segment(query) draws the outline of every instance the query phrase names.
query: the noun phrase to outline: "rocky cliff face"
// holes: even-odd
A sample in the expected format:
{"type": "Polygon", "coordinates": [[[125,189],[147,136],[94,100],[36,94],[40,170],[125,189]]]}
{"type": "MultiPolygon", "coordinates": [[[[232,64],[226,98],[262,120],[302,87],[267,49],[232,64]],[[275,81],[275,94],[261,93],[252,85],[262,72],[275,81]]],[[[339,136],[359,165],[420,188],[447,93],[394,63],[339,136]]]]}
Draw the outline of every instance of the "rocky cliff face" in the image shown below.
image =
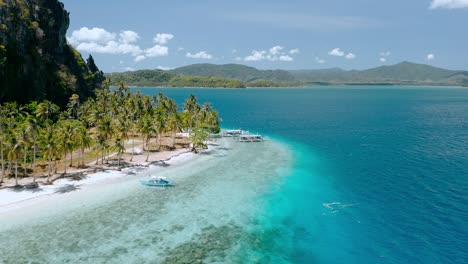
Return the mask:
{"type": "Polygon", "coordinates": [[[64,106],[71,94],[76,93],[83,99],[93,94],[95,89],[100,87],[104,78],[102,72],[95,67],[91,71],[89,66],[82,58],[78,52],[66,42],[66,32],[69,26],[69,13],[64,9],[64,5],[57,0],[0,0],[0,101],[16,101],[23,103],[33,100],[40,100],[47,99],[64,106]]]}

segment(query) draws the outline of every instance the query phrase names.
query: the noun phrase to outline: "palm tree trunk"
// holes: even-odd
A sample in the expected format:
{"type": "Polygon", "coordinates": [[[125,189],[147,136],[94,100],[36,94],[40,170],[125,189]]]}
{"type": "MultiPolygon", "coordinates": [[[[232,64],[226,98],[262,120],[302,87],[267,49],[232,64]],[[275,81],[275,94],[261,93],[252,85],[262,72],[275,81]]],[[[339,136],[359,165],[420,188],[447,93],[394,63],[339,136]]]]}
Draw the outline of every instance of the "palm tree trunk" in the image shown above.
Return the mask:
{"type": "Polygon", "coordinates": [[[135,151],[135,129],[133,129],[132,134],[132,153],[130,161],[131,163],[133,160],[133,159],[135,151]]]}
{"type": "Polygon", "coordinates": [[[3,144],[4,143],[0,142],[1,153],[2,173],[0,181],[0,184],[3,183],[4,178],[5,174],[5,170],[4,153],[3,144]]]}
{"type": "Polygon", "coordinates": [[[27,173],[27,153],[25,149],[24,159],[23,170],[23,177],[27,177],[28,176],[27,173]]]}
{"type": "Polygon", "coordinates": [[[72,149],[70,153],[71,156],[70,165],[68,166],[72,167],[73,165],[73,151],[72,149]]]}
{"type": "Polygon", "coordinates": [[[99,153],[97,150],[96,155],[96,164],[94,165],[98,165],[99,163],[99,153]]]}
{"type": "Polygon", "coordinates": [[[176,134],[177,133],[173,131],[172,136],[172,146],[170,147],[175,148],[176,134]]]}
{"type": "Polygon", "coordinates": [[[51,174],[51,165],[52,167],[51,160],[51,156],[49,153],[48,162],[48,173],[47,182],[49,182],[51,174]]]}
{"type": "Polygon", "coordinates": [[[147,155],[146,162],[148,162],[149,158],[150,151],[149,146],[150,141],[149,138],[146,140],[147,150],[147,155]]]}
{"type": "Polygon", "coordinates": [[[37,182],[36,181],[36,173],[35,175],[36,171],[36,145],[37,143],[35,138],[34,142],[33,157],[33,169],[32,167],[33,173],[33,183],[37,182]]]}
{"type": "Polygon", "coordinates": [[[15,184],[17,187],[18,183],[18,160],[16,157],[15,162],[15,168],[16,166],[15,171],[15,184]]]}
{"type": "Polygon", "coordinates": [[[67,168],[67,162],[66,155],[67,157],[67,153],[65,150],[64,161],[64,176],[67,172],[66,170],[67,168]]]}
{"type": "Polygon", "coordinates": [[[84,167],[85,167],[84,160],[84,154],[85,150],[83,147],[81,154],[81,166],[84,167]]]}

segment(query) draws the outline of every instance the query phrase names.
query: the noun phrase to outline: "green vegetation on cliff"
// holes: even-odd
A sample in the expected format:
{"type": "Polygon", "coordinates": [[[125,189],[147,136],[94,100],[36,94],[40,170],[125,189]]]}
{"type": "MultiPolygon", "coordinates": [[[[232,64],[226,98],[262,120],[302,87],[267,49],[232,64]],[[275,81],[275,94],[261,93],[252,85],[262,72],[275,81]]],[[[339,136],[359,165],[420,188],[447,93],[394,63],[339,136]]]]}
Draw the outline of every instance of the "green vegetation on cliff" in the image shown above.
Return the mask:
{"type": "Polygon", "coordinates": [[[103,73],[96,67],[91,56],[86,63],[79,53],[67,43],[65,35],[69,25],[69,15],[62,3],[57,0],[1,0],[0,6],[0,102],[11,101],[26,103],[32,100],[49,100],[61,106],[65,106],[71,94],[77,94],[83,99],[93,95],[96,88],[100,88],[104,78],[103,73]]]}

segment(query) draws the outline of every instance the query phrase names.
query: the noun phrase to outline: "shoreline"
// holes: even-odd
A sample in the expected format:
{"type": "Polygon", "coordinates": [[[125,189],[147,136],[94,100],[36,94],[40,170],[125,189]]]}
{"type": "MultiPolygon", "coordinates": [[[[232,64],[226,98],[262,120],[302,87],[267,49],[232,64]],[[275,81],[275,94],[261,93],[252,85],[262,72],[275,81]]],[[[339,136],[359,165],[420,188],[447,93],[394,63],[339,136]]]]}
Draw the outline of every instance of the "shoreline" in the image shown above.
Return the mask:
{"type": "MultiPolygon", "coordinates": [[[[151,170],[158,167],[165,167],[166,165],[180,165],[181,162],[193,162],[197,154],[185,149],[179,149],[175,151],[165,151],[150,154],[150,161],[146,162],[139,161],[138,158],[142,159],[146,157],[146,154],[135,156],[134,161],[120,169],[107,166],[102,166],[84,169],[78,169],[70,173],[65,177],[59,176],[53,179],[50,184],[44,184],[44,182],[39,182],[39,188],[25,188],[27,187],[16,188],[12,186],[5,186],[0,189],[0,216],[8,212],[22,210],[39,203],[59,196],[83,191],[87,189],[108,183],[114,183],[126,178],[131,177],[135,179],[144,175],[142,172],[146,172],[151,173],[151,170]],[[154,158],[159,156],[159,160],[154,158]]],[[[213,146],[209,146],[207,151],[213,146]]]]}

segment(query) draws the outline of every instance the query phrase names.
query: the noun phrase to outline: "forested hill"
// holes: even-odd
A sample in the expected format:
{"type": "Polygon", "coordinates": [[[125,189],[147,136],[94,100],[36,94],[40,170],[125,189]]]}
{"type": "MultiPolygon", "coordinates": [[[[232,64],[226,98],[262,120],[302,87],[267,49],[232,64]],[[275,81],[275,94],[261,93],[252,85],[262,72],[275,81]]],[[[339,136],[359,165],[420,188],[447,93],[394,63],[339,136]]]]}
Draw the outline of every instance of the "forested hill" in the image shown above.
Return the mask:
{"type": "Polygon", "coordinates": [[[283,70],[259,70],[253,67],[237,64],[226,64],[222,65],[208,64],[195,64],[178,68],[170,71],[179,75],[204,76],[211,76],[239,80],[243,82],[252,82],[260,80],[267,80],[279,83],[292,83],[296,81],[294,76],[287,71],[283,70]]]}
{"type": "Polygon", "coordinates": [[[93,94],[96,87],[100,87],[104,78],[103,74],[96,66],[92,58],[85,62],[79,53],[66,42],[66,32],[69,26],[69,14],[62,3],[56,0],[0,0],[0,102],[13,101],[24,103],[34,100],[40,100],[47,99],[63,106],[72,94],[76,93],[83,99],[93,94]]]}
{"type": "Polygon", "coordinates": [[[235,64],[218,65],[212,64],[195,64],[168,71],[156,70],[143,70],[131,72],[108,74],[114,83],[123,82],[135,86],[200,87],[268,87],[301,86],[321,84],[330,85],[338,84],[351,85],[360,84],[407,85],[468,85],[468,72],[449,70],[426,65],[407,62],[403,62],[395,65],[382,66],[365,70],[352,70],[348,71],[338,68],[311,70],[294,70],[290,71],[280,70],[259,70],[255,68],[243,65],[235,64]]]}
{"type": "Polygon", "coordinates": [[[423,85],[464,85],[468,84],[468,71],[458,71],[450,70],[434,67],[429,65],[403,62],[398,64],[386,66],[382,66],[365,70],[355,70],[347,71],[337,68],[322,70],[306,70],[290,71],[299,82],[306,83],[348,84],[400,84],[423,85]]]}

